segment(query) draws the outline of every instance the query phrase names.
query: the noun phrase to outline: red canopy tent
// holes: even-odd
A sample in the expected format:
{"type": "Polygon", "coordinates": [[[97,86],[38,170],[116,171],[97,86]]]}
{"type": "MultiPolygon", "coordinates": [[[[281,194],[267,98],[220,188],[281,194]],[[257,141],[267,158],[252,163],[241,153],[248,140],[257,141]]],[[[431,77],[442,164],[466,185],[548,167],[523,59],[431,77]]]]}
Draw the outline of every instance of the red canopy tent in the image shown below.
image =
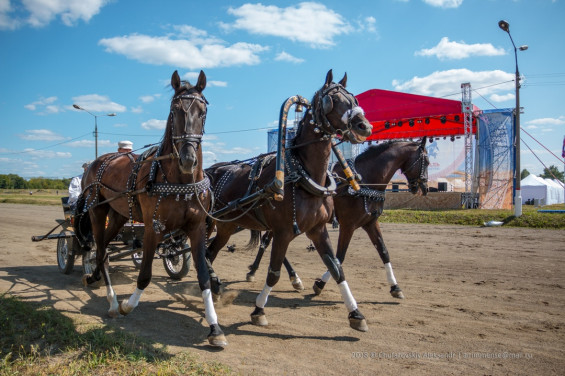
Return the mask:
{"type": "MultiPolygon", "coordinates": [[[[432,137],[449,136],[458,136],[464,134],[464,118],[461,101],[451,100],[390,91],[377,89],[371,89],[356,96],[360,106],[364,109],[366,117],[373,126],[372,135],[366,140],[381,140],[405,138],[420,138],[424,136],[432,137]]],[[[472,133],[476,133],[476,121],[473,115],[472,133]]],[[[479,110],[473,105],[474,114],[479,110]]]]}

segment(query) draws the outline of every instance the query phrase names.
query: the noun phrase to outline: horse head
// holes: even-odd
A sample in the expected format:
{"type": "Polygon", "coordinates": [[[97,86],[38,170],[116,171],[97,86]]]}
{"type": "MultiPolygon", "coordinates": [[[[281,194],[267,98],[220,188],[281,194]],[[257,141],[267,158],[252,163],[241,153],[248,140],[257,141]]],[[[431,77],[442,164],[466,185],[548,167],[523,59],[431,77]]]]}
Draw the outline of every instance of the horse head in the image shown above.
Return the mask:
{"type": "Polygon", "coordinates": [[[321,130],[325,133],[331,135],[340,135],[344,140],[354,143],[361,143],[371,134],[372,126],[365,116],[363,111],[354,95],[346,90],[347,74],[337,83],[334,83],[332,70],[330,69],[327,74],[325,84],[315,95],[313,101],[314,107],[314,116],[321,124],[321,130]]]}
{"type": "Polygon", "coordinates": [[[401,168],[402,173],[406,176],[411,194],[417,194],[420,189],[424,197],[428,192],[428,173],[429,159],[425,145],[428,138],[424,137],[419,145],[415,145],[406,161],[401,168]]]}
{"type": "Polygon", "coordinates": [[[208,103],[202,93],[206,86],[206,77],[203,71],[200,71],[197,84],[193,86],[187,82],[181,81],[177,71],[172,74],[171,85],[175,92],[171,102],[171,107],[169,119],[171,123],[171,132],[173,148],[178,154],[179,160],[179,169],[184,174],[192,174],[194,169],[203,163],[197,159],[201,152],[200,146],[203,135],[208,103]]]}

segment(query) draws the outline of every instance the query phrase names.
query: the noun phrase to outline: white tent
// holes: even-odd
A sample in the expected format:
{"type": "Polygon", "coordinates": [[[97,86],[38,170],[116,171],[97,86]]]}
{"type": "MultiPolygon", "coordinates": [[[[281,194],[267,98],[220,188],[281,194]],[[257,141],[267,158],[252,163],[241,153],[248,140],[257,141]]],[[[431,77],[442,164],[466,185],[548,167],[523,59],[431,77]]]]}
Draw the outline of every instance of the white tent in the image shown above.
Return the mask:
{"type": "Polygon", "coordinates": [[[522,201],[523,205],[527,201],[537,199],[541,201],[539,202],[548,205],[555,204],[564,202],[564,193],[563,189],[553,182],[548,179],[544,179],[540,177],[530,174],[521,181],[521,191],[522,201]]]}

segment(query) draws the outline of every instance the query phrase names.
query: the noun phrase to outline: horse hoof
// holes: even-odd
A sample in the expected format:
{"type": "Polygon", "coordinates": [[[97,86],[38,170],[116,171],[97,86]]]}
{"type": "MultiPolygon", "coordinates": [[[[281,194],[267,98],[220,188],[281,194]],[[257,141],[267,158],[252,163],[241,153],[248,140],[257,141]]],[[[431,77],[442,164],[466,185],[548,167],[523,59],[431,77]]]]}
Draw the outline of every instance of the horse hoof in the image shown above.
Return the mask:
{"type": "Polygon", "coordinates": [[[208,341],[211,346],[223,348],[228,345],[227,339],[226,339],[224,334],[218,324],[214,324],[210,326],[211,330],[208,336],[208,341]]]}
{"type": "Polygon", "coordinates": [[[255,280],[255,275],[250,272],[248,273],[247,273],[246,277],[246,281],[249,282],[254,282],[255,280]]]}
{"type": "Polygon", "coordinates": [[[129,314],[133,309],[133,307],[129,307],[128,303],[127,305],[127,300],[123,300],[119,305],[118,310],[121,315],[125,316],[129,314]]]}
{"type": "Polygon", "coordinates": [[[301,280],[298,275],[293,276],[295,277],[290,277],[290,280],[294,289],[297,291],[302,291],[304,290],[304,286],[301,280]]]}
{"type": "Polygon", "coordinates": [[[395,286],[391,286],[390,293],[392,297],[400,299],[404,299],[405,297],[402,291],[398,285],[393,285],[395,286]]]}
{"type": "Polygon", "coordinates": [[[314,294],[316,295],[320,295],[322,292],[323,288],[324,288],[326,283],[321,280],[322,279],[316,279],[316,280],[313,286],[314,294]]]}
{"type": "Polygon", "coordinates": [[[355,310],[349,313],[349,317],[350,327],[356,330],[363,332],[367,332],[368,330],[368,326],[366,320],[359,310],[355,310]]]}
{"type": "Polygon", "coordinates": [[[117,311],[119,310],[112,310],[111,308],[108,312],[108,316],[111,318],[118,318],[120,315],[121,314],[117,311]]]}
{"type": "Polygon", "coordinates": [[[267,326],[268,324],[263,308],[260,308],[256,307],[254,311],[251,315],[251,320],[253,325],[262,326],[267,326]]]}
{"type": "Polygon", "coordinates": [[[91,278],[92,275],[90,274],[84,274],[82,277],[82,283],[84,287],[88,287],[89,283],[88,284],[88,279],[91,278]]]}

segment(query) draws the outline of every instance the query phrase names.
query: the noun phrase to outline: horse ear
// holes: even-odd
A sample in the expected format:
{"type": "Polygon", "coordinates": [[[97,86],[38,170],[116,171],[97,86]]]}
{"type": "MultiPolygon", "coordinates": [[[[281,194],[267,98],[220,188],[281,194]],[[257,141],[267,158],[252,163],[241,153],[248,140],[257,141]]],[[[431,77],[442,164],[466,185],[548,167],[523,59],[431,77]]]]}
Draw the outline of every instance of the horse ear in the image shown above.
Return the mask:
{"type": "Polygon", "coordinates": [[[344,88],[346,87],[347,81],[347,73],[345,73],[343,78],[339,81],[339,84],[344,88]]]}
{"type": "Polygon", "coordinates": [[[177,70],[175,70],[171,78],[171,85],[175,90],[175,91],[179,89],[181,84],[180,76],[179,75],[177,70]]]}
{"type": "Polygon", "coordinates": [[[332,69],[330,69],[327,74],[325,84],[325,86],[329,86],[333,80],[333,74],[332,69]]]}
{"type": "Polygon", "coordinates": [[[200,93],[205,89],[206,85],[206,76],[205,74],[201,69],[196,86],[196,88],[200,93]]]}
{"type": "Polygon", "coordinates": [[[427,136],[424,136],[421,142],[421,143],[420,147],[423,148],[425,147],[427,139],[427,136]]]}

